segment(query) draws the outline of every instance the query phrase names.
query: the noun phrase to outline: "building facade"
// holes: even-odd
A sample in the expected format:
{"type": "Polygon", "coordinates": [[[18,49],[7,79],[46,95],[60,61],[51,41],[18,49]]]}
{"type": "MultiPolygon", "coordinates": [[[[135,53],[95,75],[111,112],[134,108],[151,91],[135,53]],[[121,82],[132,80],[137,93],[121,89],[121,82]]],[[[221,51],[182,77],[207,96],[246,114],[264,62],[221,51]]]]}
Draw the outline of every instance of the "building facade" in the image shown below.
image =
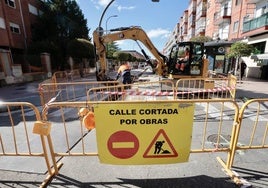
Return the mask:
{"type": "Polygon", "coordinates": [[[38,16],[42,14],[42,9],[43,1],[39,0],[0,0],[0,63],[0,79],[6,78],[11,80],[14,76],[18,76],[19,72],[28,72],[27,64],[25,61],[24,55],[25,51],[30,43],[32,34],[31,31],[31,25],[36,22],[38,16]],[[14,70],[17,71],[14,75],[14,70]]]}
{"type": "Polygon", "coordinates": [[[167,40],[167,44],[166,42],[165,47],[162,52],[164,55],[168,55],[169,50],[170,51],[174,44],[175,44],[181,40],[178,38],[179,34],[178,36],[179,29],[179,25],[177,24],[174,28],[171,35],[170,36],[169,40],[167,40]]]}
{"type": "Polygon", "coordinates": [[[196,18],[195,31],[195,35],[198,36],[203,36],[205,35],[206,23],[207,7],[207,0],[197,0],[196,11],[196,18]]]}
{"type": "Polygon", "coordinates": [[[188,8],[183,14],[178,25],[178,35],[175,39],[180,39],[179,42],[189,40],[195,36],[206,36],[210,37],[214,40],[214,44],[210,43],[208,48],[211,54],[210,61],[211,65],[210,68],[225,74],[234,68],[226,59],[225,54],[233,43],[237,41],[242,41],[252,45],[257,49],[257,55],[253,58],[242,57],[248,66],[247,76],[267,79],[268,71],[268,46],[268,0],[190,0],[188,8]],[[216,64],[221,64],[222,68],[217,68],[216,64]]]}

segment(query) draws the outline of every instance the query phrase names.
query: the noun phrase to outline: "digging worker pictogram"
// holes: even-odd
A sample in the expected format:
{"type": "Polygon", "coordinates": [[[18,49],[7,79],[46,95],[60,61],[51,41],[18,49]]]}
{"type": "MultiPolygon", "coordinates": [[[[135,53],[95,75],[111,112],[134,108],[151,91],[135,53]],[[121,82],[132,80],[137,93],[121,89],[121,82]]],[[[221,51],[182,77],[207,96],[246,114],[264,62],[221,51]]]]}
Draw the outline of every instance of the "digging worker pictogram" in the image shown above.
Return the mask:
{"type": "Polygon", "coordinates": [[[154,154],[159,154],[162,149],[162,147],[165,142],[166,141],[157,141],[155,144],[155,149],[154,154]]]}

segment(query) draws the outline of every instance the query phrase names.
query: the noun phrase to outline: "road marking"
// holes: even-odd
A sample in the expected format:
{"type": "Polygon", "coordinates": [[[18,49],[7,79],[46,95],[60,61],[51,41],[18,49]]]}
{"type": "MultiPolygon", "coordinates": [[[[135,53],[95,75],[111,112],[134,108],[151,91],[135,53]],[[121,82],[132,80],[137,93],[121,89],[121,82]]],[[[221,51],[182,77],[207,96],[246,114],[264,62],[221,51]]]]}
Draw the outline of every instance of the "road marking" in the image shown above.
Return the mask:
{"type": "Polygon", "coordinates": [[[210,103],[209,106],[206,104],[208,103],[197,103],[197,105],[201,106],[205,109],[202,110],[206,112],[207,108],[208,108],[208,113],[209,117],[210,117],[217,119],[230,120],[233,118],[230,118],[227,114],[223,113],[220,112],[220,109],[218,109],[212,105],[210,103]]]}

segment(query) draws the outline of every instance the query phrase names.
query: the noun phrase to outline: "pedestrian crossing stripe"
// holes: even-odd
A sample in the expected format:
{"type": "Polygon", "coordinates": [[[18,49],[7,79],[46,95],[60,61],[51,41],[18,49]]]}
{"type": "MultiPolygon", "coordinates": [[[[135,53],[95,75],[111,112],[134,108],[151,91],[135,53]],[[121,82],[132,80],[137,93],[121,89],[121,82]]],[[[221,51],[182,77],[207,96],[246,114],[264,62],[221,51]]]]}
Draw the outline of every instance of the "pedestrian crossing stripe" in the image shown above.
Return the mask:
{"type": "Polygon", "coordinates": [[[175,149],[167,135],[163,129],[160,129],[156,135],[153,139],[149,146],[146,150],[144,154],[143,153],[143,158],[163,158],[178,157],[178,154],[175,149]],[[162,143],[159,148],[158,146],[160,145],[156,144],[160,142],[162,142],[162,143]]]}

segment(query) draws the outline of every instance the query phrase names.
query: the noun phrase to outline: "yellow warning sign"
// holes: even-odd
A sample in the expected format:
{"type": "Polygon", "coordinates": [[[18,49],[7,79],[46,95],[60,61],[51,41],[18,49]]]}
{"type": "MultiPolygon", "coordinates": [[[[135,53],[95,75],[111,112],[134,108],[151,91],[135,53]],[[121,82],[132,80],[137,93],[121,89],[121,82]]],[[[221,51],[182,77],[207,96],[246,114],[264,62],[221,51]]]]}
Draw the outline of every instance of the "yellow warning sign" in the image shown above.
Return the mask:
{"type": "Polygon", "coordinates": [[[164,164],[184,162],[188,161],[190,150],[194,109],[194,104],[190,103],[168,102],[161,102],[157,101],[144,103],[140,102],[134,103],[112,103],[108,105],[102,103],[94,105],[94,109],[96,124],[96,133],[99,158],[102,163],[115,164],[129,164],[133,165],[138,164],[164,164]]]}
{"type": "Polygon", "coordinates": [[[146,158],[156,158],[165,157],[163,158],[172,157],[177,157],[178,155],[178,154],[172,144],[168,137],[163,129],[161,129],[157,134],[149,146],[146,150],[143,157],[146,158]]]}

